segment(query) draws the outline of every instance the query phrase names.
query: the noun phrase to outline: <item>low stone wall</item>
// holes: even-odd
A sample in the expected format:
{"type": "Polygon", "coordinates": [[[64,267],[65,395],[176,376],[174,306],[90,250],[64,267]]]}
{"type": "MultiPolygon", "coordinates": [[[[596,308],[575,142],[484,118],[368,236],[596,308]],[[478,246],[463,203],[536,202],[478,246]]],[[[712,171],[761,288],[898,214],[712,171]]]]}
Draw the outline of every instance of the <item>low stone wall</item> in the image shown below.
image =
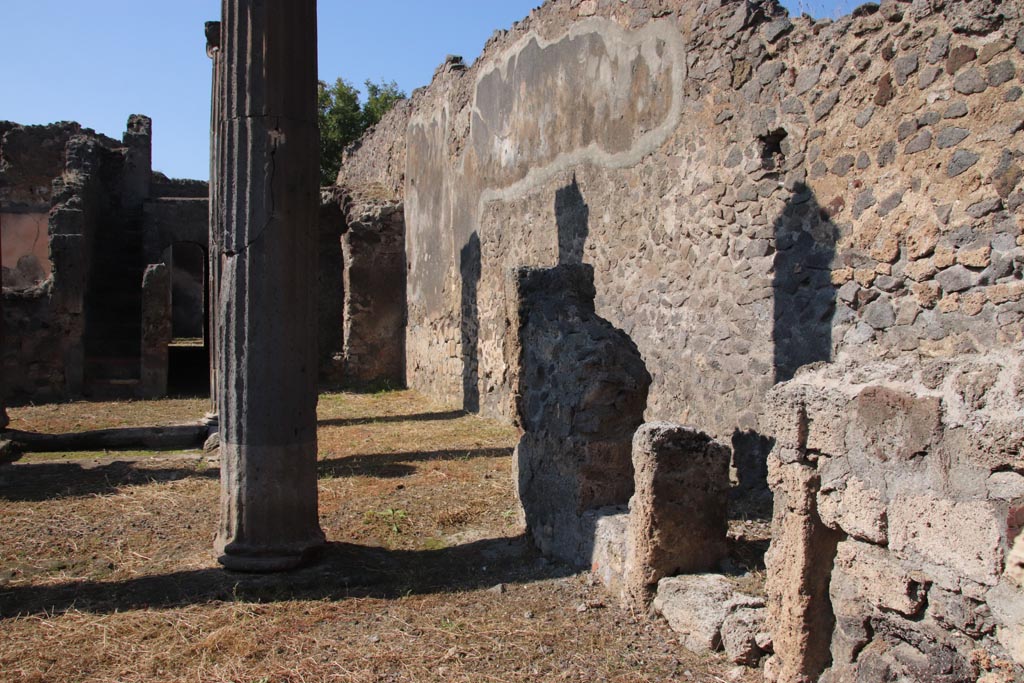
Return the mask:
{"type": "Polygon", "coordinates": [[[772,545],[767,556],[769,608],[777,658],[768,669],[777,680],[864,680],[974,681],[982,674],[1002,675],[989,681],[1018,680],[1024,673],[1021,643],[1024,597],[1007,556],[1024,521],[1024,346],[1019,344],[984,354],[920,362],[912,358],[865,366],[837,364],[801,374],[769,393],[765,423],[776,443],[769,461],[775,504],[772,545]]]}

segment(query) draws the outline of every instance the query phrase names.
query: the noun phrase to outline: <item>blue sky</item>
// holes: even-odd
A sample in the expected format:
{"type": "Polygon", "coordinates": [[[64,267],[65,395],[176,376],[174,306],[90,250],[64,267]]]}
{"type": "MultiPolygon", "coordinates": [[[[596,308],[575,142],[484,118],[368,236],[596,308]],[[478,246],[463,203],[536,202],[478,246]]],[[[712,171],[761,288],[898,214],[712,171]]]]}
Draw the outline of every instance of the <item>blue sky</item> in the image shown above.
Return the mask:
{"type": "MultiPolygon", "coordinates": [[[[0,118],[24,124],[40,124],[72,119],[118,139],[130,114],[141,113],[154,118],[154,167],[173,177],[206,178],[208,174],[208,137],[210,94],[210,63],[205,54],[204,21],[219,19],[220,0],[94,0],[85,3],[66,0],[0,0],[0,16],[4,31],[0,46],[0,118]]],[[[495,29],[506,28],[526,15],[542,0],[319,0],[320,78],[331,82],[340,75],[360,87],[364,80],[395,80],[406,93],[429,82],[434,70],[447,54],[459,54],[472,61],[495,29]]],[[[817,16],[830,16],[855,5],[849,0],[787,0],[791,12],[808,11],[817,16]]]]}

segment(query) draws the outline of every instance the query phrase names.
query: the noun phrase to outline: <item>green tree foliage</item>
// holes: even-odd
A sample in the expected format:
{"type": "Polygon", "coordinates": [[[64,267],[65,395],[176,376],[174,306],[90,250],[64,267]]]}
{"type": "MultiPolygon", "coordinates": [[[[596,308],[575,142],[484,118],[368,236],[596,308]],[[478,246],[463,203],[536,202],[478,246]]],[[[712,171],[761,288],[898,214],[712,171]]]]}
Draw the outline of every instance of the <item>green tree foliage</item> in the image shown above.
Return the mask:
{"type": "Polygon", "coordinates": [[[406,97],[405,93],[398,88],[397,83],[393,81],[386,83],[375,84],[368,80],[365,83],[367,99],[363,106],[362,111],[364,127],[368,128],[378,123],[385,114],[400,100],[406,97]]]}
{"type": "Polygon", "coordinates": [[[341,163],[342,151],[350,144],[358,139],[370,126],[375,125],[396,102],[406,97],[394,81],[375,84],[369,80],[365,81],[367,96],[366,102],[360,103],[359,91],[350,83],[341,77],[332,86],[321,80],[318,85],[319,124],[321,141],[320,152],[321,185],[331,185],[335,183],[341,163]]]}

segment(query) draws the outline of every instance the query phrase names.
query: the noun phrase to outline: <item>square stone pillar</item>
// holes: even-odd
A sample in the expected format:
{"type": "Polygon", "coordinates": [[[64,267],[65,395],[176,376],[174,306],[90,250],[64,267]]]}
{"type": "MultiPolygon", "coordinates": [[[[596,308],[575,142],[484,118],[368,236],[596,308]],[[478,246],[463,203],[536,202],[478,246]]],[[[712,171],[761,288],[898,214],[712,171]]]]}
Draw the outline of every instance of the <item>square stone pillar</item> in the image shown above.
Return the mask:
{"type": "Polygon", "coordinates": [[[142,329],[140,383],[141,397],[153,399],[167,396],[169,346],[172,340],[171,279],[170,268],[164,263],[148,265],[143,275],[142,288],[142,329]]]}
{"type": "Polygon", "coordinates": [[[714,571],[727,554],[729,467],[731,451],[702,432],[672,423],[656,422],[643,424],[633,437],[632,449],[635,489],[630,502],[629,521],[626,536],[624,604],[644,612],[653,598],[659,579],[677,574],[714,571]]]}
{"type": "Polygon", "coordinates": [[[293,568],[309,558],[325,541],[318,522],[316,414],[317,390],[316,324],[316,252],[319,197],[316,0],[223,0],[219,72],[224,94],[219,122],[221,155],[220,231],[215,248],[222,254],[216,333],[220,358],[218,380],[221,450],[221,514],[216,548],[225,567],[244,571],[275,571],[293,568]]]}

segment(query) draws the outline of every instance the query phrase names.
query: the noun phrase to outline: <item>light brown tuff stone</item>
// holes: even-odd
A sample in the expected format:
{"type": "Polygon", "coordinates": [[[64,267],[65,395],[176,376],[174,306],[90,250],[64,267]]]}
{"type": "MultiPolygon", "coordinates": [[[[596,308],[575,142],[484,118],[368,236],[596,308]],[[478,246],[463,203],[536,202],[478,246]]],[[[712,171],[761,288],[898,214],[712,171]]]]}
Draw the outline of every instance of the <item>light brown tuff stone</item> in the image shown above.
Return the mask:
{"type": "Polygon", "coordinates": [[[956,260],[956,252],[952,247],[946,246],[940,246],[935,249],[935,252],[933,258],[933,262],[936,267],[940,269],[947,268],[955,264],[956,260]]]}
{"type": "Polygon", "coordinates": [[[843,531],[853,537],[884,545],[887,541],[887,527],[886,506],[879,491],[867,485],[859,477],[851,477],[844,482],[843,489],[833,488],[819,492],[817,501],[819,514],[823,523],[832,528],[843,531]]]}
{"type": "Polygon", "coordinates": [[[1002,571],[1005,548],[1005,519],[1001,518],[999,505],[988,501],[955,501],[932,494],[896,497],[889,505],[889,548],[903,559],[920,567],[937,583],[950,590],[961,589],[963,578],[981,585],[995,586],[1002,571]]]}
{"type": "Polygon", "coordinates": [[[960,249],[956,255],[957,262],[965,266],[975,268],[983,268],[989,265],[991,261],[991,247],[988,245],[984,245],[973,248],[960,249]]]}
{"type": "Polygon", "coordinates": [[[1012,283],[996,284],[985,289],[985,293],[989,301],[996,304],[1009,303],[1007,302],[1018,301],[1024,298],[1024,282],[1014,282],[1012,283]]]}
{"type": "Polygon", "coordinates": [[[911,229],[906,235],[907,255],[909,259],[914,260],[920,259],[928,256],[932,254],[938,242],[939,232],[938,226],[930,222],[926,222],[918,225],[911,229]]]}
{"type": "Polygon", "coordinates": [[[664,578],[658,582],[657,593],[653,602],[653,610],[664,617],[674,631],[679,634],[685,647],[693,652],[700,653],[719,650],[722,644],[721,628],[727,617],[739,608],[756,608],[764,606],[764,599],[738,592],[731,580],[720,574],[697,574],[664,578]]]}
{"type": "Polygon", "coordinates": [[[635,489],[631,499],[626,548],[624,603],[638,610],[646,610],[659,579],[679,573],[690,573],[715,569],[726,553],[728,474],[731,450],[697,430],[669,423],[646,423],[639,428],[633,438],[632,449],[635,489]]]}
{"type": "Polygon", "coordinates": [[[928,582],[925,577],[904,567],[883,547],[854,540],[846,540],[838,544],[832,577],[831,594],[837,614],[854,612],[866,606],[888,610],[910,617],[917,615],[925,605],[928,582]],[[846,610],[841,602],[856,601],[862,605],[846,610]]]}
{"type": "Polygon", "coordinates": [[[765,559],[768,572],[767,591],[768,622],[771,626],[776,659],[773,665],[779,681],[814,681],[831,661],[830,648],[834,619],[828,594],[830,559],[834,554],[841,535],[827,528],[818,517],[815,501],[820,479],[815,469],[800,463],[783,463],[773,456],[769,456],[769,482],[775,497],[771,545],[765,559]]]}
{"type": "Polygon", "coordinates": [[[933,260],[929,259],[925,259],[912,262],[905,267],[905,275],[912,280],[916,282],[921,282],[929,279],[936,274],[937,269],[933,260]]]}

